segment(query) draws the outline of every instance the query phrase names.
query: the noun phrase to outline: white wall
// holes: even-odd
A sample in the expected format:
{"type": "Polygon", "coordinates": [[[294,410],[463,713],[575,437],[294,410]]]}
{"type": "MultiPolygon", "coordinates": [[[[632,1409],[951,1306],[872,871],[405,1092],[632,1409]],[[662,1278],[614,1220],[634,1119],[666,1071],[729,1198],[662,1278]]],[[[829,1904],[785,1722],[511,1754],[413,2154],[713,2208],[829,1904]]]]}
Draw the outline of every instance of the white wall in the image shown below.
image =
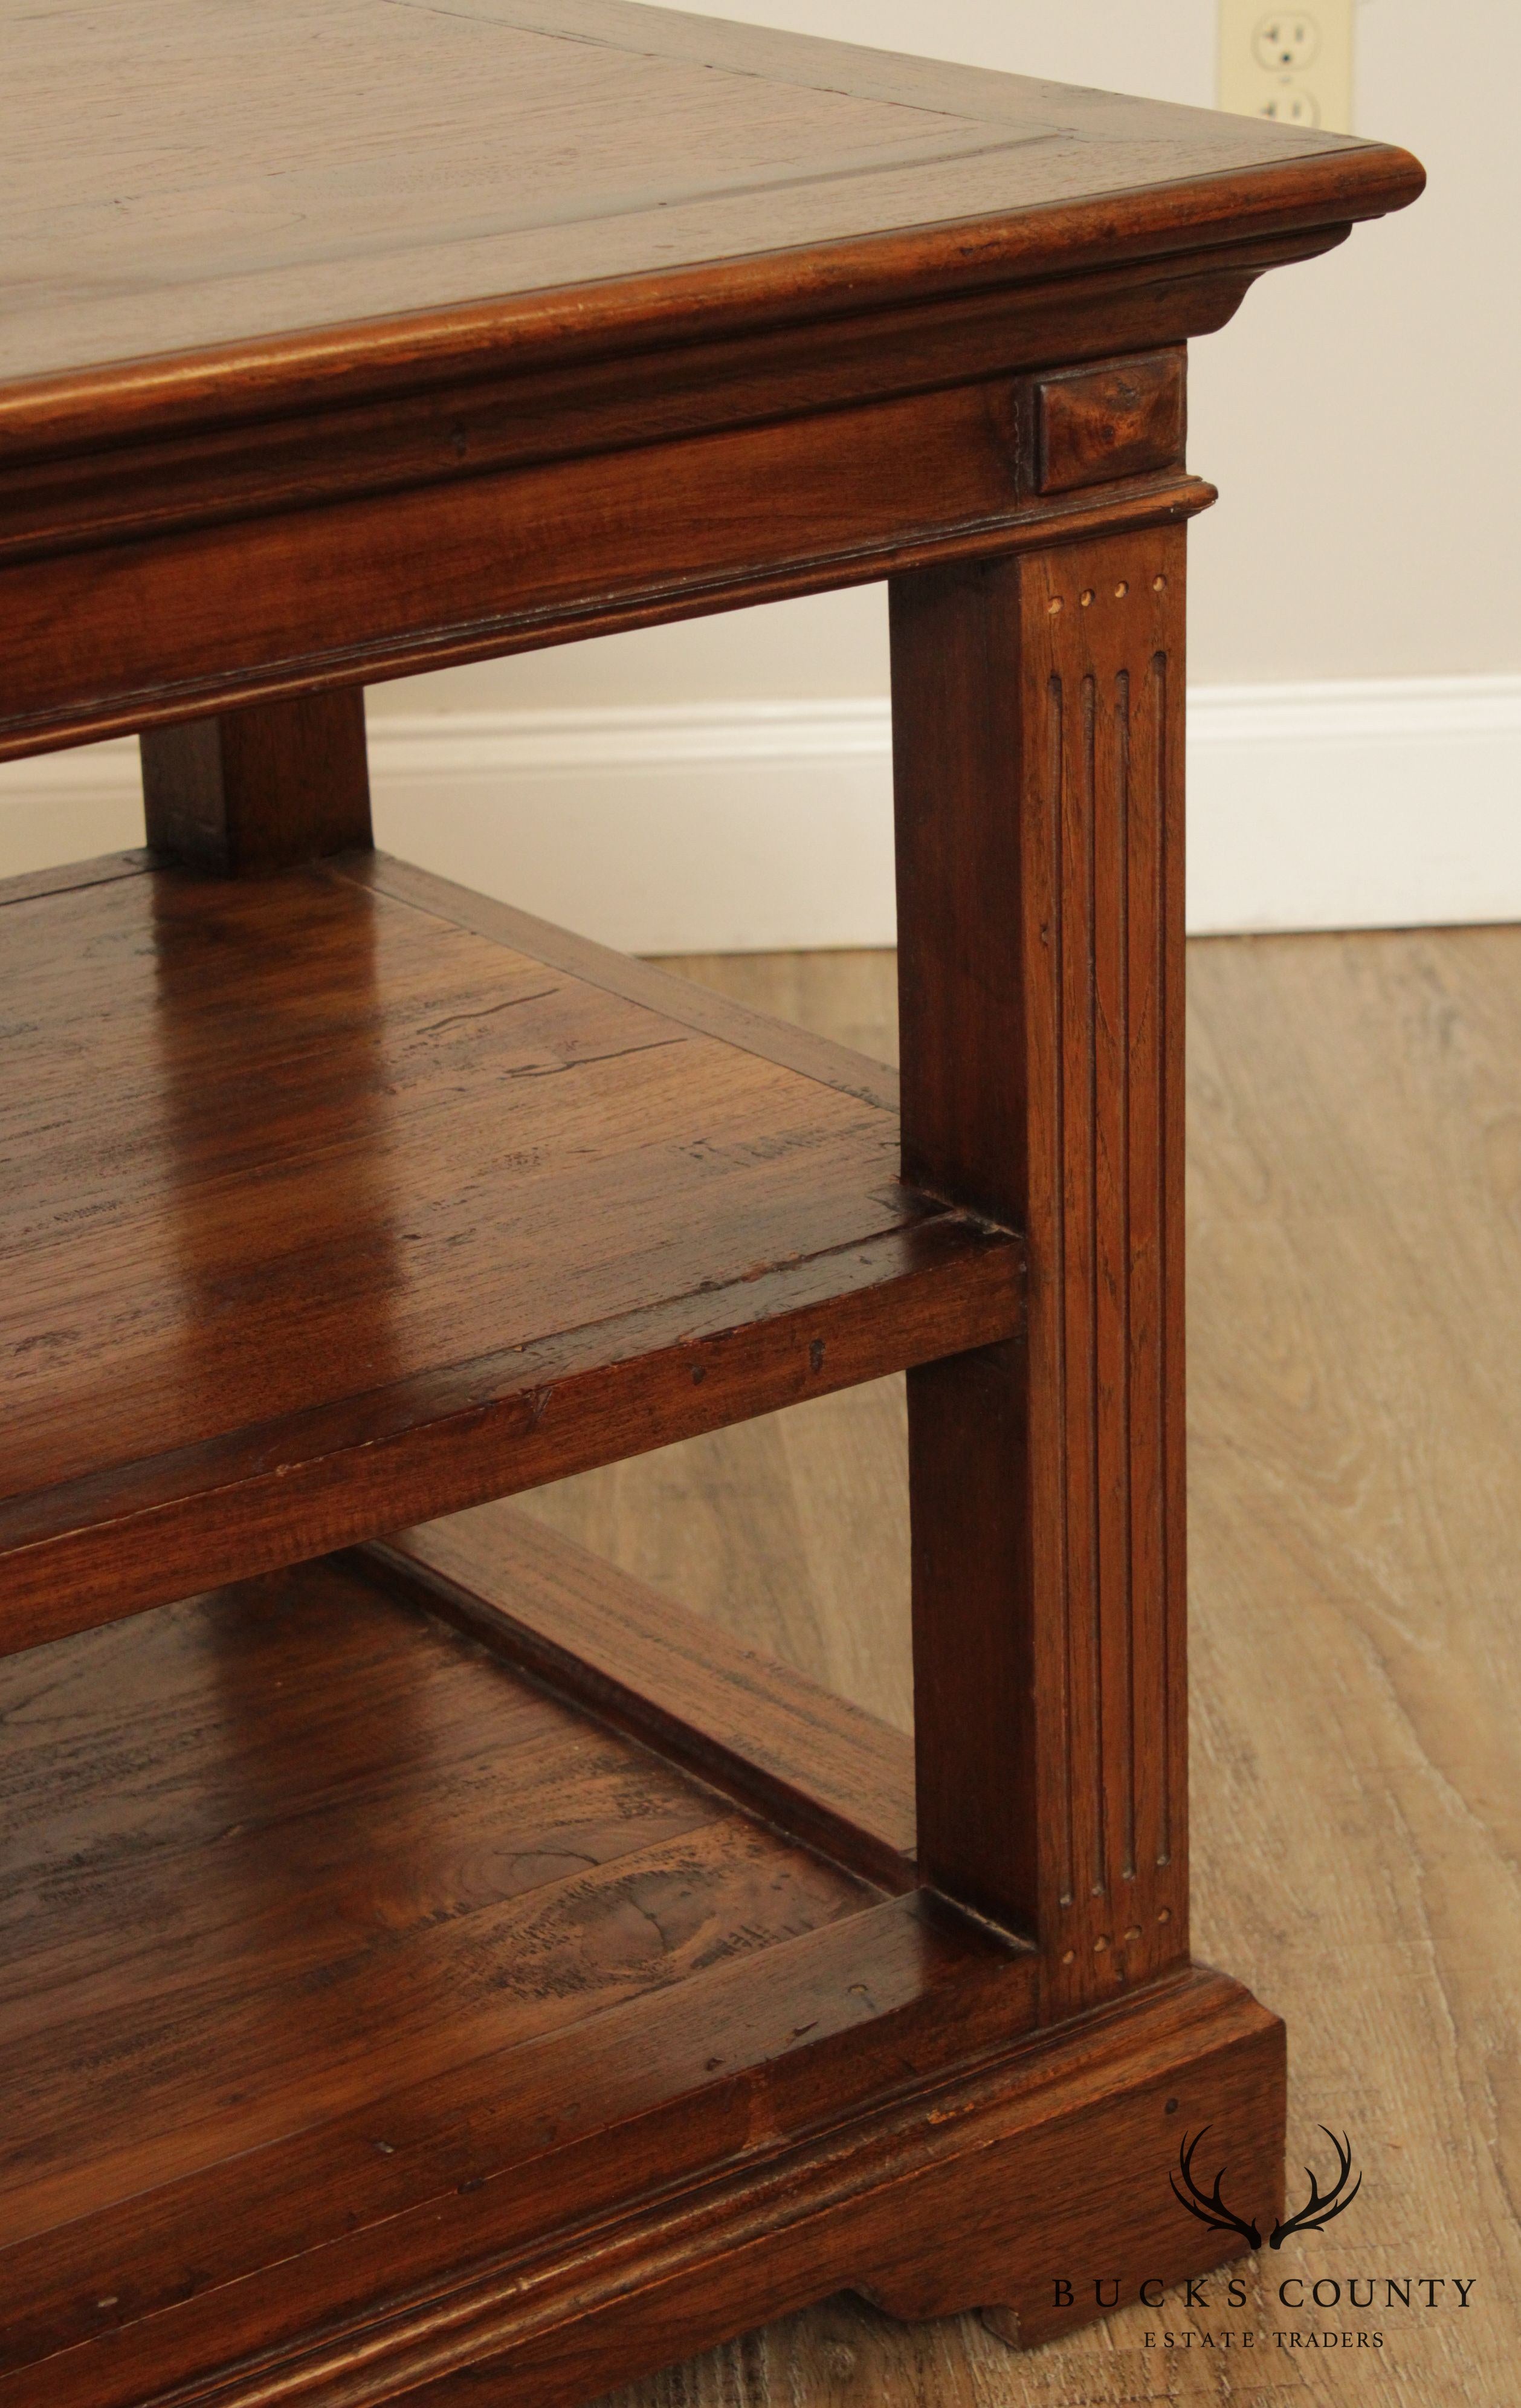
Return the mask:
{"type": "MultiPolygon", "coordinates": [[[[1338,253],[1263,279],[1231,326],[1194,349],[1189,461],[1222,488],[1222,502],[1194,526],[1189,640],[1197,741],[1190,746],[1191,922],[1199,928],[1340,925],[1521,916],[1521,602],[1514,396],[1521,387],[1514,188],[1514,97],[1521,86],[1521,9],[1511,0],[1359,0],[1356,16],[1356,130],[1404,142],[1427,162],[1431,184],[1415,208],[1356,234],[1338,253]]],[[[875,587],[649,630],[380,686],[369,695],[380,833],[394,849],[636,950],[881,942],[892,937],[884,594],[875,587]]],[[[706,12],[1208,106],[1214,95],[1214,0],[708,0],[706,12]]],[[[130,756],[106,748],[0,769],[0,871],[139,839],[130,756]]]]}

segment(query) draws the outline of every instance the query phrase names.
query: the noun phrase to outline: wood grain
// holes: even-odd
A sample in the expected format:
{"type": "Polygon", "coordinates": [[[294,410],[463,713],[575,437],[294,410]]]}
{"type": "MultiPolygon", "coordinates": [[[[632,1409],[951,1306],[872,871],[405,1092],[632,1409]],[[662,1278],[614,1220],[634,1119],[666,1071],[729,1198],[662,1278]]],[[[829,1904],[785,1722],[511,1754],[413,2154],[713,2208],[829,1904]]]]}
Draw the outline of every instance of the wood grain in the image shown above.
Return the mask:
{"type": "Polygon", "coordinates": [[[9,392],[0,386],[0,419],[13,446],[0,465],[0,558],[15,561],[90,538],[136,537],[420,485],[469,483],[481,475],[880,401],[944,385],[1015,378],[1057,351],[1075,360],[1187,338],[1228,319],[1254,278],[1273,265],[1334,247],[1344,227],[1241,234],[1212,252],[1207,264],[1150,263],[1146,275],[1093,265],[1060,286],[903,294],[877,311],[820,318],[802,296],[787,322],[758,336],[719,307],[672,344],[658,324],[644,351],[587,349],[575,312],[566,309],[545,354],[476,341],[442,382],[415,321],[411,360],[368,380],[345,367],[349,343],[364,358],[367,330],[347,330],[343,358],[327,355],[320,386],[302,381],[303,415],[239,418],[232,429],[190,403],[194,380],[184,362],[135,370],[128,432],[111,452],[67,452],[46,435],[31,443],[9,392]]]}
{"type": "MultiPolygon", "coordinates": [[[[14,188],[0,240],[0,619],[8,626],[0,756],[824,586],[1083,529],[1083,496],[1048,491],[1032,509],[1032,368],[1154,352],[1221,327],[1265,268],[1315,255],[1420,189],[1420,168],[1399,150],[689,21],[619,1],[592,14],[377,0],[277,0],[258,18],[165,0],[41,18],[7,0],[0,149],[14,188]],[[74,132],[83,110],[97,138],[82,168],[74,132]]],[[[1206,489],[1152,466],[1164,452],[1112,430],[1108,524],[1198,508],[1206,489]]]]}
{"type": "Polygon", "coordinates": [[[1054,493],[1183,463],[1186,416],[1185,361],[1181,351],[1062,371],[1037,380],[1034,394],[1035,482],[1041,493],[1054,493]]]}
{"type": "MultiPolygon", "coordinates": [[[[1513,1065],[1521,1039],[1521,937],[1500,930],[1215,941],[1191,947],[1196,1930],[1205,1950],[1240,1967],[1293,2025],[1293,2155],[1313,2154],[1318,2119],[1351,2124],[1369,2199],[1315,2245],[1314,2271],[1476,2274],[1469,2310],[1389,2315],[1376,2370],[1347,2354],[1312,2365],[1326,2397],[1509,2408],[1521,2253],[1512,2200],[1516,2062],[1509,2045],[1521,1958],[1510,1869],[1517,1810],[1512,1735],[1521,1687],[1510,1604],[1516,1365],[1495,1292],[1520,1275],[1513,1065]]],[[[858,1702],[902,1714],[909,1651],[900,1383],[893,1381],[564,1484],[521,1503],[611,1546],[641,1572],[806,1665],[824,1661],[858,1702]],[[837,1514],[858,1472],[874,1503],[837,1514]]],[[[1351,2331],[1370,2319],[1342,2307],[1296,2313],[1277,2300],[1283,2260],[1248,2261],[1245,2312],[1168,2294],[1165,2318],[1134,2309],[1025,2358],[967,2319],[902,2326],[847,2296],[791,2316],[618,2397],[639,2408],[765,2408],[819,2401],[867,2408],[932,2398],[978,2408],[1118,2408],[1142,2398],[1224,2401],[1249,2378],[1196,2344],[1206,2330],[1351,2331]],[[1198,2340],[1159,2365],[1143,2334],[1163,2325],[1198,2340]]],[[[800,1009],[870,1053],[893,1050],[893,964],[858,956],[701,966],[757,1010],[800,1009]]],[[[1244,2396],[1268,2403],[1307,2397],[1306,2352],[1270,2351],[1244,2396]]],[[[79,2283],[108,2262],[83,2241],[79,2283]]]]}
{"type": "Polygon", "coordinates": [[[87,888],[147,874],[154,865],[145,849],[137,848],[118,853],[48,867],[7,880],[0,886],[0,902],[20,902],[73,893],[87,888]]]}
{"type": "MultiPolygon", "coordinates": [[[[432,2297],[397,2321],[414,2360],[442,2292],[452,2324],[483,2302],[496,2308],[522,2278],[499,2278],[497,2263],[542,2262],[552,2237],[584,2280],[586,2227],[605,2250],[609,2214],[651,2185],[652,2163],[678,2187],[719,2159],[765,2171],[782,2137],[860,2110],[889,2060],[898,2084],[932,2085],[959,2050],[990,2050],[1021,2024],[1020,1981],[999,1951],[936,1926],[912,1901],[895,1899],[763,1947],[758,1928],[681,1983],[682,2012],[661,1985],[439,2077],[408,2085],[265,2148],[7,2251],[8,2373],[0,2374],[0,2397],[9,2404],[65,2400],[72,2408],[124,2408],[242,2348],[280,2351],[320,2316],[329,2322],[315,2352],[279,2367],[315,2397],[352,2399],[377,2352],[376,2308],[405,2283],[429,2282],[432,2297]]],[[[255,2358],[226,2397],[255,2400],[266,2372],[255,2358]]]]}
{"type": "MultiPolygon", "coordinates": [[[[926,282],[954,259],[965,280],[1033,251],[1047,268],[1072,244],[1083,203],[1125,194],[1135,236],[1167,247],[1180,230],[1174,186],[1185,184],[1205,225],[1237,227],[1256,173],[1270,211],[1299,174],[1329,214],[1355,215],[1346,198],[1410,184],[1403,154],[1340,138],[688,19],[648,7],[474,7],[376,6],[376,0],[273,0],[256,22],[173,0],[131,0],[102,24],[91,16],[35,17],[21,0],[7,0],[5,154],[14,188],[0,265],[8,328],[5,369],[17,384],[103,364],[262,343],[265,358],[243,400],[267,407],[271,337],[368,318],[443,311],[466,337],[481,301],[694,270],[711,298],[727,263],[767,256],[773,303],[792,304],[815,251],[847,253],[913,228],[926,282]],[[971,260],[945,229],[957,222],[1005,221],[1002,261],[971,260]],[[77,114],[100,93],[96,142],[79,155],[77,114]],[[439,127],[449,127],[449,177],[438,175],[439,127]],[[514,117],[513,141],[500,140],[504,106],[514,117]]],[[[497,342],[512,322],[496,301],[497,342]]]]}
{"type": "MultiPolygon", "coordinates": [[[[524,2166],[556,2138],[556,2075],[540,2044],[623,2008],[624,2098],[596,2100],[622,2060],[581,2051],[567,2136],[668,2101],[711,1975],[874,1905],[877,1895],[595,1722],[578,1716],[355,1569],[318,1565],[14,1658],[4,1668],[6,1864],[0,2019],[5,2071],[0,2202],[7,2364],[16,2365],[266,2266],[285,2320],[313,2310],[278,2272],[294,2249],[318,2248],[320,2279],[337,2265],[319,2245],[460,2187],[435,2163],[440,2144],[457,2159],[463,2114],[478,2171],[518,2167],[517,2216],[543,2202],[524,2166]],[[688,1984],[686,2043],[657,2071],[639,2057],[638,2002],[688,1984]],[[515,2109],[503,2107],[504,2070],[525,2051],[515,2109]]],[[[1009,2035],[1008,1953],[935,1934],[915,1913],[854,1949],[850,1984],[811,1958],[784,1979],[792,2039],[882,2014],[911,2055],[1009,2035]],[[958,1962],[970,1973],[967,2026],[912,2003],[958,1962]],[[810,1983],[823,1979],[835,2001],[822,2019],[801,2012],[810,1983]],[[874,1959],[883,1995],[868,2006],[874,1959]]],[[[735,2072],[723,1980],[704,2030],[721,2146],[735,2072]]],[[[395,2233],[358,2262],[368,2297],[408,2262],[395,2233]]],[[[739,1994],[762,2009],[742,2046],[762,2062],[765,1978],[739,1994]]],[[[616,2200],[626,2179],[593,2150],[598,2194],[616,2200]]],[[[436,2258],[447,2248],[436,2210],[414,2224],[436,2258]]],[[[839,2090],[839,2072],[815,2061],[808,2079],[839,2090]]],[[[149,2353],[159,2380],[179,2344],[149,2353]]],[[[573,2205],[574,2156],[561,2206],[573,2205]]]]}
{"type": "Polygon", "coordinates": [[[1017,1222],[1030,1249],[1028,1332],[1010,1344],[915,1369],[909,1383],[921,1864],[943,1888],[1040,1941],[1053,2005],[1072,2009],[1186,1956],[1182,1191],[1183,538],[1158,531],[895,581],[891,595],[905,1174],[933,1193],[1017,1222]]]}
{"type": "MultiPolygon", "coordinates": [[[[741,1926],[766,1912],[755,1844],[730,1811],[524,1687],[478,1651],[338,1571],[307,1571],[9,1664],[7,1713],[29,1707],[31,1744],[7,1755],[6,1963],[0,1993],[7,2096],[0,2186],[7,2245],[193,2172],[592,2011],[586,1985],[606,1985],[609,2003],[701,1957],[716,1932],[707,1907],[690,1914],[687,1950],[650,1953],[662,1900],[705,1897],[741,1926]],[[376,1996],[384,1991],[388,2059],[379,2057],[376,1996]],[[488,1795],[499,1816],[495,1844],[480,1818],[488,1795]],[[122,1787],[122,1749],[130,1743],[136,1777],[122,1787]]],[[[844,1911],[854,1895],[842,1878],[808,1875],[791,1928],[807,1928],[804,1892],[825,1914],[844,1911]]]]}
{"type": "MultiPolygon", "coordinates": [[[[1501,928],[1198,941],[1189,947],[1191,1552],[1193,1566],[1193,1848],[1195,1945],[1238,1971],[1290,2024],[1290,2183],[1329,2123],[1350,2129],[1365,2192],[1324,2236],[1244,2264],[1246,2307],[1169,2294],[1159,2316],[1133,2307],[1026,2358],[966,2320],[902,2328],[843,2295],[616,2397],[622,2408],[903,2408],[927,2398],[967,2408],[1129,2408],[1137,2401],[1399,2401],[1404,2408],[1511,2408],[1518,2326],[1521,1939],[1512,1870],[1521,1816],[1514,1732],[1521,1713],[1513,1516],[1521,1370],[1499,1297],[1521,1282],[1521,1173],[1514,1070],[1521,1047],[1521,932],[1501,928]],[[1284,2305],[1278,2283],[1305,2271],[1336,2278],[1447,2272],[1475,2278],[1468,2308],[1357,2310],[1284,2305]],[[1382,2351],[1310,2352],[1303,2337],[1382,2327],[1382,2351]],[[1167,2327],[1179,2337],[1165,2358],[1143,2338],[1167,2327]],[[1233,2333],[1229,2358],[1202,2336],[1233,2333]]],[[[910,1652],[901,1387],[897,1380],[520,1499],[717,1618],[832,1680],[868,1710],[903,1715],[910,1652]],[[857,1484],[892,1508],[836,1521],[830,1501],[857,1484]],[[755,1560],[750,1532],[775,1529],[776,1558],[755,1560]]],[[[689,968],[757,1009],[790,1010],[884,1056],[894,1051],[896,995],[891,955],[695,960],[689,968]]]]}
{"type": "MultiPolygon", "coordinates": [[[[709,990],[685,974],[619,952],[511,906],[383,854],[343,862],[337,873],[354,883],[408,904],[455,927],[466,929],[678,1023],[887,1111],[898,1111],[899,1082],[896,1069],[868,1047],[820,1036],[791,1011],[762,1012],[751,1010],[725,994],[709,990]]],[[[867,1025],[871,1039],[880,1033],[874,1010],[867,1025]]],[[[839,982],[838,968],[831,974],[831,990],[839,982]]]]}
{"type": "MultiPolygon", "coordinates": [[[[0,1716],[21,1735],[6,1762],[0,2210],[0,2398],[11,2408],[122,2408],[204,2392],[237,2408],[290,2393],[335,2407],[414,2389],[441,2402],[468,2393],[482,2361],[546,2408],[614,2369],[637,2369],[848,2276],[914,2317],[996,2294],[1031,2337],[1086,2312],[1052,2306],[1046,2265],[1135,2239],[1167,2273],[1199,2272],[1234,2244],[1179,2217],[1163,2177],[1180,2116],[1213,2122],[1259,2191],[1273,2179],[1271,2102],[1283,2080],[1281,2027],[1221,1976],[1193,1974],[1036,2042],[1036,1965],[923,1893],[891,1900],[595,1718],[585,1718],[392,1592],[379,1555],[308,1566],[12,1658],[0,1671],[0,1716]],[[1072,2204],[1049,2211],[1064,2166],[1072,2204]]],[[[534,1533],[486,1564],[507,1621],[531,1631],[570,1611],[624,1651],[624,1583],[534,1533]]],[[[812,1727],[848,1784],[879,1786],[889,1760],[853,1718],[751,1656],[742,1672],[760,1738],[812,1727]]],[[[716,1695],[736,1659],[675,1628],[675,1681],[716,1695]]]]}
{"type": "Polygon", "coordinates": [[[373,844],[363,691],[352,687],[143,732],[140,742],[148,846],[160,858],[219,875],[265,874],[373,844]]]}
{"type": "Polygon", "coordinates": [[[900,1734],[751,1649],[724,1644],[720,1630],[523,1515],[490,1511],[461,1514],[372,1543],[359,1555],[392,1588],[478,1636],[509,1661],[655,1747],[666,1761],[683,1765],[860,1874],[897,1892],[915,1887],[912,1750],[900,1734]]]}
{"type": "Polygon", "coordinates": [[[1168,474],[1116,488],[1100,514],[1085,493],[1031,504],[1021,500],[1011,394],[986,383],[777,423],[337,502],[325,509],[275,510],[96,550],[77,547],[0,567],[0,608],[9,621],[0,753],[16,753],[172,720],[215,705],[243,705],[813,590],[869,580],[925,559],[998,551],[1050,538],[1052,519],[1074,532],[1128,514],[1142,524],[1189,515],[1214,497],[1201,481],[1168,474]]]}
{"type": "Polygon", "coordinates": [[[6,1499],[0,1506],[4,1643],[22,1645],[690,1432],[1018,1325],[1018,1244],[903,1188],[896,1176],[897,1118],[866,1065],[758,1026],[697,1002],[696,1026],[661,1010],[696,993],[567,940],[545,965],[510,941],[532,928],[487,907],[463,926],[454,892],[380,869],[377,885],[320,869],[251,882],[165,873],[108,879],[6,907],[4,976],[13,998],[0,1239],[5,1263],[6,1499]]]}
{"type": "Polygon", "coordinates": [[[1241,2237],[1186,2219],[1166,2181],[1179,2130],[1209,2123],[1269,2213],[1282,2159],[1284,2028],[1234,1983],[1184,1962],[1178,1009],[1181,524],[1212,493],[1184,471],[1156,356],[1226,322],[1254,278],[1415,196],[1422,171],[1398,150],[892,60],[591,0],[275,0],[265,12],[163,0],[42,15],[5,0],[0,137],[0,615],[7,628],[0,752],[142,730],[151,844],[204,872],[107,865],[5,904],[7,1060],[22,1075],[1,1138],[7,1480],[0,1524],[8,1720],[70,1693],[62,1735],[17,1748],[15,1931],[0,1979],[11,2262],[0,2283],[22,2330],[6,2408],[465,2402],[500,2386],[551,2408],[849,2282],[904,2316],[985,2305],[1037,2340],[1101,2304],[1053,2297],[1052,2266],[1144,2249],[1163,2279],[1218,2265],[1241,2237]],[[715,1020],[409,881],[280,865],[368,839],[356,689],[365,678],[894,573],[905,1034],[902,1126],[871,1076],[715,1020]],[[479,1590],[410,1562],[402,1577],[517,1656],[517,1673],[451,1641],[469,1692],[408,1753],[439,1635],[383,1589],[398,1555],[317,1565],[89,1638],[113,1616],[907,1366],[923,1895],[886,1901],[831,1849],[904,1882],[890,1796],[901,1750],[667,1619],[676,1665],[654,1663],[625,1584],[521,1534],[479,1590]],[[477,2138],[478,2064],[505,2055],[520,2114],[477,2138]],[[411,2153],[357,2125],[416,2071],[411,2153]],[[1114,383],[1047,395],[1043,443],[1033,379],[1102,361],[1114,383]],[[722,1724],[744,1686],[764,1693],[747,1754],[722,1724]],[[819,1934],[860,1923],[856,1979],[819,1934]],[[825,1777],[811,1799],[797,1756],[811,1727],[825,1777]]]}

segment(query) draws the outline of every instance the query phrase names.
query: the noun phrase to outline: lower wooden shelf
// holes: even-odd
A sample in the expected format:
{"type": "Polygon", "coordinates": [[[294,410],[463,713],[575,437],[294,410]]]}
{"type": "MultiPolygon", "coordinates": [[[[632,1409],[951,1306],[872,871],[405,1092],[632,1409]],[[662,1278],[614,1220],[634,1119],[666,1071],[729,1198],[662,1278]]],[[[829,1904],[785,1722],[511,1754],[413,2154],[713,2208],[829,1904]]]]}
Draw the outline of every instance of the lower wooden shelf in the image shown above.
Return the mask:
{"type": "Polygon", "coordinates": [[[1181,2124],[1211,2120],[1266,2197],[1262,2097],[1283,2080],[1280,2028],[1230,1983],[1194,1974],[1039,2041],[1034,1957],[913,1888],[909,1744],[500,1508],[64,1640],[0,1665],[5,1950],[0,1973],[0,2401],[8,2408],[93,2408],[479,2399],[472,2368],[511,2368],[513,2401],[567,2403],[849,2282],[906,2315],[999,2302],[1037,2335],[1065,2320],[1045,2303],[1050,2254],[1139,2241],[1156,2276],[1200,2271],[1231,2246],[1182,2216],[1165,2179],[1181,2124]]]}

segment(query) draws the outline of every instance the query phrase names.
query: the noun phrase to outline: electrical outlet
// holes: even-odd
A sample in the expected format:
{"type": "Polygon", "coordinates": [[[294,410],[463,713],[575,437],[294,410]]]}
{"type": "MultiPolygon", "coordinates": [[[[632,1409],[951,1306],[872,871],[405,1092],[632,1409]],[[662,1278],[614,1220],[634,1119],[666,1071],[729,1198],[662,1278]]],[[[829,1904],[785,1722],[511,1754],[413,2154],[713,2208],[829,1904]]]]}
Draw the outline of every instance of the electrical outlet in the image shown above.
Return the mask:
{"type": "Polygon", "coordinates": [[[1272,8],[1259,0],[1219,0],[1219,106],[1227,111],[1267,117],[1286,124],[1342,132],[1352,131],[1353,0],[1315,0],[1305,8],[1272,8]]]}

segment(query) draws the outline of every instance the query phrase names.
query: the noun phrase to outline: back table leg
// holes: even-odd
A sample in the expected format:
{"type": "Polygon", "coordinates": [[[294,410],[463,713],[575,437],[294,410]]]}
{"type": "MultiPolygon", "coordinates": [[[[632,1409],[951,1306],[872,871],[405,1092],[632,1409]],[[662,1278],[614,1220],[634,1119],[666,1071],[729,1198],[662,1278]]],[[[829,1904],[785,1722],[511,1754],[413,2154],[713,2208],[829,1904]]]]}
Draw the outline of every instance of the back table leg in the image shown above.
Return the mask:
{"type": "Polygon", "coordinates": [[[272,703],[250,705],[209,717],[143,731],[140,741],[148,843],[162,857],[216,875],[241,876],[271,873],[347,850],[369,848],[372,842],[363,689],[357,685],[272,703]]]}
{"type": "MultiPolygon", "coordinates": [[[[1187,1960],[1183,1206],[1183,656],[1184,535],[1167,527],[897,578],[892,591],[905,1173],[912,1182],[1027,1233],[1027,1336],[909,1373],[920,1862],[929,1883],[1036,1943],[1048,2024],[1126,1995],[1187,1960]]],[[[1283,2114],[1281,2031],[1235,2104],[1261,2186],[1276,2188],[1283,2114]]]]}

